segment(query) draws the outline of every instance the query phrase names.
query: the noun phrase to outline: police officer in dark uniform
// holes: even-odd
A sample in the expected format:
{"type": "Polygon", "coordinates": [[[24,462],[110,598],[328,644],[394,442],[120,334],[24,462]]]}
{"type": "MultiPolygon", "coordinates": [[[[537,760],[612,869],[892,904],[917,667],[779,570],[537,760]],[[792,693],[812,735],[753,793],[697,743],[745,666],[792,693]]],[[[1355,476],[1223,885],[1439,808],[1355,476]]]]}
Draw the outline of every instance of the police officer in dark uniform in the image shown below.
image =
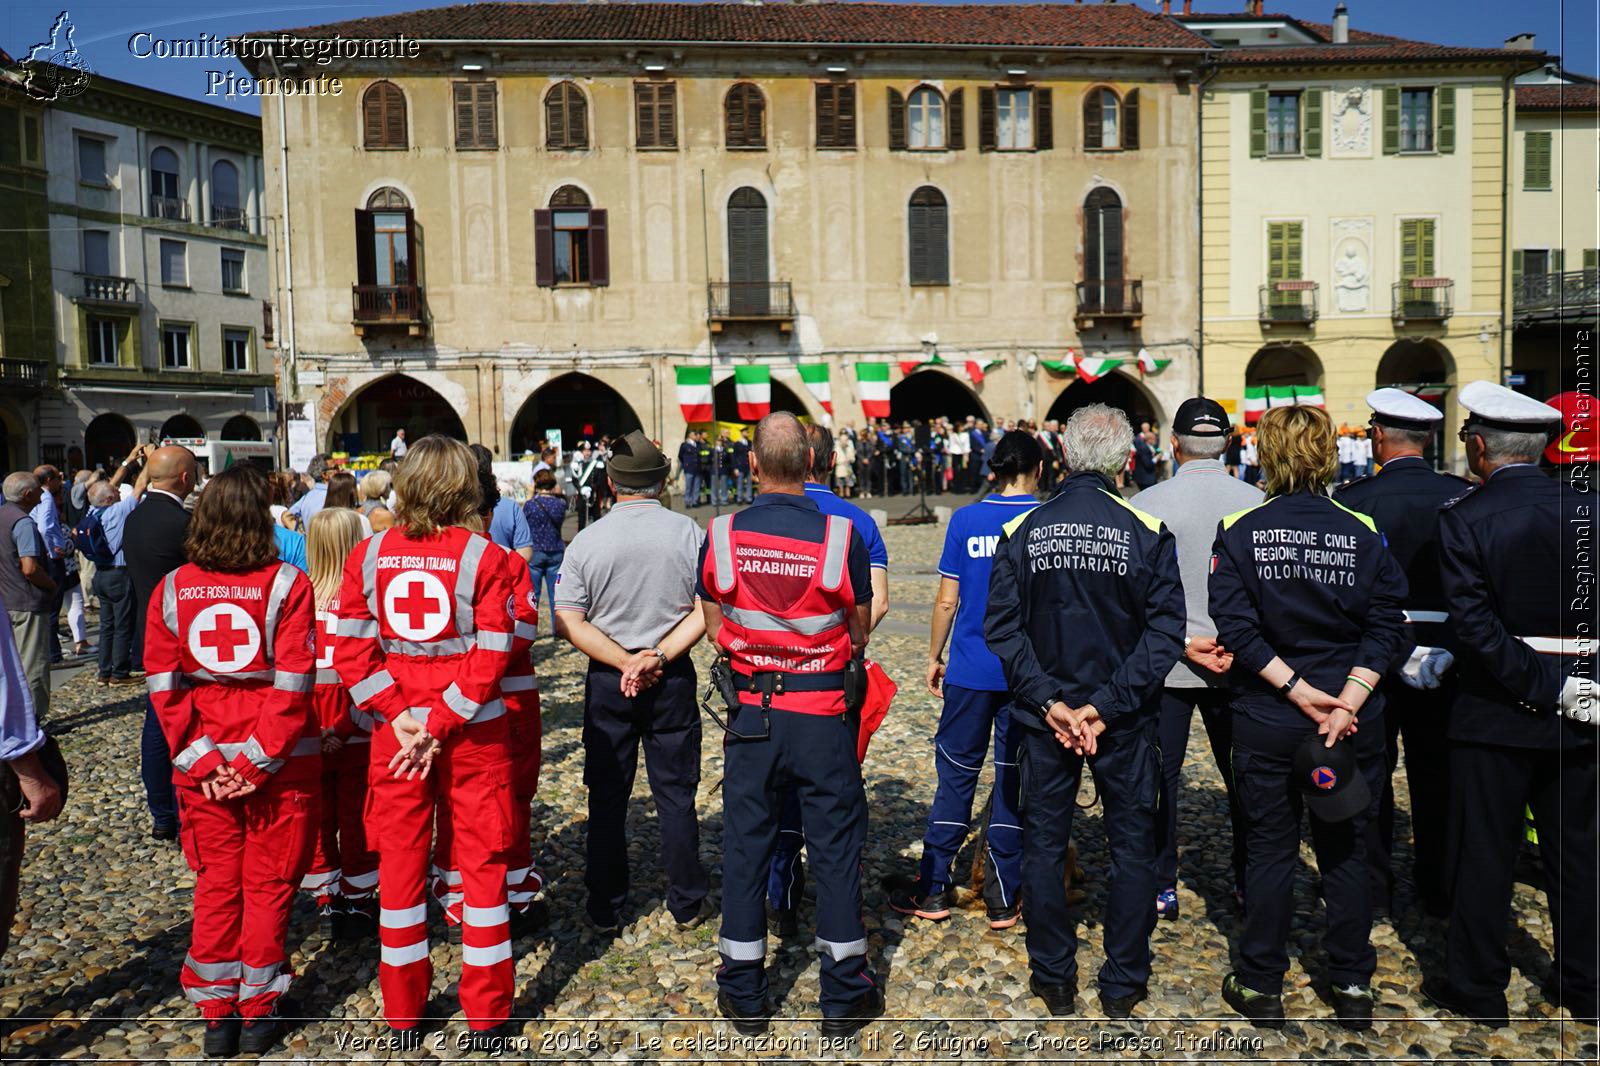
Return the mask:
{"type": "Polygon", "coordinates": [[[1387,769],[1377,814],[1368,827],[1367,852],[1372,874],[1373,912],[1390,910],[1393,890],[1394,795],[1391,779],[1399,758],[1397,739],[1404,736],[1414,851],[1412,877],[1416,899],[1427,913],[1441,918],[1448,913],[1444,856],[1448,806],[1445,731],[1455,692],[1455,672],[1449,668],[1458,653],[1448,622],[1448,608],[1439,579],[1437,533],[1439,508],[1471,488],[1465,479],[1435,471],[1422,455],[1444,414],[1425,400],[1396,388],[1381,388],[1368,395],[1374,456],[1381,468],[1377,474],[1355,480],[1333,492],[1335,502],[1372,517],[1407,579],[1409,591],[1404,608],[1412,645],[1404,662],[1387,673],[1379,688],[1384,692],[1387,769]]]}
{"type": "MultiPolygon", "coordinates": [[[[1224,1001],[1260,1026],[1281,1028],[1285,1019],[1282,1001],[1306,781],[1296,770],[1296,754],[1314,737],[1326,748],[1354,742],[1354,758],[1340,756],[1364,778],[1369,795],[1359,808],[1332,814],[1311,804],[1311,833],[1326,902],[1327,927],[1323,940],[1336,1015],[1346,1028],[1365,1029],[1371,1025],[1376,954],[1370,942],[1371,888],[1363,840],[1385,773],[1383,695],[1375,689],[1407,641],[1401,605],[1407,592],[1405,577],[1372,519],[1335,503],[1325,493],[1338,468],[1334,429],[1324,410],[1307,406],[1270,408],[1257,426],[1257,447],[1268,496],[1264,503],[1225,518],[1218,529],[1207,591],[1219,643],[1232,652],[1233,768],[1235,787],[1247,823],[1245,915],[1236,968],[1223,982],[1224,1001]]],[[[1313,786],[1332,789],[1342,775],[1319,772],[1313,786]]]]}
{"type": "Polygon", "coordinates": [[[1495,1026],[1506,1026],[1509,967],[1506,931],[1516,857],[1522,842],[1524,806],[1531,808],[1537,830],[1555,944],[1555,967],[1541,989],[1546,999],[1581,1019],[1595,1020],[1597,1004],[1597,759],[1596,647],[1593,598],[1574,577],[1580,560],[1592,568],[1594,505],[1593,487],[1547,477],[1535,463],[1560,424],[1558,410],[1488,381],[1465,385],[1458,398],[1469,413],[1461,432],[1471,470],[1484,482],[1441,511],[1439,536],[1443,585],[1461,649],[1459,685],[1449,728],[1451,914],[1445,978],[1424,981],[1423,994],[1441,1007],[1495,1026]]]}
{"type": "Polygon", "coordinates": [[[867,939],[862,917],[861,854],[867,827],[866,801],[857,754],[859,696],[865,692],[859,662],[870,632],[871,582],[866,543],[847,517],[824,514],[802,488],[812,456],[804,428],[792,414],[774,412],[756,426],[751,463],[763,491],[748,509],[713,520],[701,558],[699,587],[709,635],[724,657],[712,671],[728,707],[725,738],[723,915],[719,944],[718,1007],[742,1034],[759,1035],[770,1020],[765,969],[767,863],[775,845],[783,791],[792,789],[799,797],[809,863],[817,888],[817,947],[821,954],[821,1001],[824,1037],[846,1037],[883,1010],[883,995],[866,958],[867,939]]]}
{"type": "Polygon", "coordinates": [[[1019,755],[1023,823],[1022,892],[1031,975],[1029,988],[1054,1015],[1071,1015],[1075,1010],[1077,936],[1063,881],[1076,795],[1086,757],[1102,801],[1112,865],[1104,928],[1105,962],[1099,974],[1101,1008],[1107,1017],[1125,1018],[1148,993],[1156,884],[1155,818],[1160,772],[1155,694],[1182,651],[1187,618],[1174,538],[1161,522],[1124,502],[1113,479],[1125,467],[1132,428],[1121,411],[1097,403],[1075,410],[1064,429],[1068,475],[1051,501],[1008,523],[994,556],[984,633],[1013,694],[1012,721],[1022,732],[1019,755]]]}

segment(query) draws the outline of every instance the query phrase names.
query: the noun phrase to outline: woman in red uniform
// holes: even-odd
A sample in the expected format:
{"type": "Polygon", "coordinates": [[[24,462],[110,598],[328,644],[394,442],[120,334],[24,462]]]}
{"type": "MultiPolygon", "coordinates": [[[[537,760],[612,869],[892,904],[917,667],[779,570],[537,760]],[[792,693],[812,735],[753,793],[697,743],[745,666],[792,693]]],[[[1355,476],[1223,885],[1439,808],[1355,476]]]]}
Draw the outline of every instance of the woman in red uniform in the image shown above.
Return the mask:
{"type": "Polygon", "coordinates": [[[209,1057],[265,1051],[275,1043],[280,1029],[275,1004],[290,982],[285,940],[292,898],[310,858],[320,770],[320,737],[311,714],[313,609],[310,584],[299,570],[278,561],[266,478],[253,467],[239,464],[210,480],[200,497],[185,542],[189,562],[167,576],[150,600],[144,650],[149,696],[173,756],[185,855],[196,875],[191,946],[179,982],[207,1020],[204,1050],[209,1057]]]}
{"type": "Polygon", "coordinates": [[[515,822],[508,718],[500,687],[513,648],[512,581],[502,552],[475,530],[480,499],[477,464],[464,444],[432,434],[411,447],[395,478],[397,525],[360,543],[350,555],[339,600],[335,665],[358,707],[380,721],[373,731],[367,810],[368,840],[380,855],[380,981],[386,1018],[393,1030],[410,1030],[421,1019],[432,977],[426,922],[425,886],[436,808],[452,821],[454,863],[463,872],[463,965],[459,993],[476,1048],[496,1049],[511,1006],[513,974],[506,887],[507,858],[515,822]]]}

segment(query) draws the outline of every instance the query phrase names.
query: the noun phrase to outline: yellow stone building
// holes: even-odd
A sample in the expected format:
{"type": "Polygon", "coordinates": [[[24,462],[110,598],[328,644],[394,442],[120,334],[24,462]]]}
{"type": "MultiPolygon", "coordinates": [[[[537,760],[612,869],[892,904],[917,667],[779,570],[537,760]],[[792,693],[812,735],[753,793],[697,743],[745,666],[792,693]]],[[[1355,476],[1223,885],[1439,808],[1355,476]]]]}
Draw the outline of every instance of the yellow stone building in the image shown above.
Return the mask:
{"type": "MultiPolygon", "coordinates": [[[[1430,45],[1351,30],[1341,3],[1331,24],[1317,24],[1251,9],[1242,14],[1180,16],[1182,23],[1220,48],[1219,58],[1200,89],[1203,296],[1200,331],[1205,391],[1233,404],[1243,423],[1247,394],[1321,396],[1336,422],[1361,427],[1370,415],[1363,397],[1380,384],[1410,387],[1445,408],[1447,428],[1458,424],[1454,388],[1473,379],[1500,380],[1509,358],[1507,133],[1514,111],[1512,80],[1544,59],[1525,49],[1473,49],[1430,45]]],[[[1439,460],[1451,466],[1461,462],[1453,432],[1441,432],[1439,460]]]]}

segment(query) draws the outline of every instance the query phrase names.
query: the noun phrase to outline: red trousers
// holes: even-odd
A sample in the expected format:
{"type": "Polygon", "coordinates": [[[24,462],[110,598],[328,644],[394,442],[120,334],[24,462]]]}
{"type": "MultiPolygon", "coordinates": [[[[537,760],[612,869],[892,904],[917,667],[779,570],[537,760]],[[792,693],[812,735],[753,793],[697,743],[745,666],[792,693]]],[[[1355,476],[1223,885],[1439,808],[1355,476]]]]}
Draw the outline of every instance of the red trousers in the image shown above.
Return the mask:
{"type": "Polygon", "coordinates": [[[392,729],[381,725],[373,734],[366,814],[367,839],[380,855],[380,983],[386,1020],[395,1028],[411,1028],[421,1019],[433,977],[426,926],[426,878],[437,807],[450,820],[451,846],[463,872],[463,967],[459,985],[461,1005],[472,1029],[492,1028],[509,1017],[513,983],[505,873],[515,816],[508,721],[503,717],[470,725],[445,742],[427,778],[413,780],[392,776],[387,765],[399,748],[392,729]]]}
{"type": "Polygon", "coordinates": [[[316,896],[319,907],[328,907],[339,899],[353,903],[370,900],[378,885],[378,855],[368,848],[364,820],[364,814],[370,758],[368,743],[353,743],[348,739],[337,753],[324,756],[320,797],[320,822],[310,867],[300,886],[303,890],[316,896]]]}
{"type": "MultiPolygon", "coordinates": [[[[293,976],[287,965],[285,941],[294,892],[308,864],[313,843],[316,799],[305,773],[295,773],[297,778],[273,779],[257,791],[240,799],[209,801],[197,787],[177,786],[185,858],[196,875],[191,946],[179,978],[186,994],[206,1018],[223,1017],[237,1011],[245,1017],[266,1016],[293,976]]],[[[294,773],[298,768],[287,767],[278,773],[294,773]]]]}

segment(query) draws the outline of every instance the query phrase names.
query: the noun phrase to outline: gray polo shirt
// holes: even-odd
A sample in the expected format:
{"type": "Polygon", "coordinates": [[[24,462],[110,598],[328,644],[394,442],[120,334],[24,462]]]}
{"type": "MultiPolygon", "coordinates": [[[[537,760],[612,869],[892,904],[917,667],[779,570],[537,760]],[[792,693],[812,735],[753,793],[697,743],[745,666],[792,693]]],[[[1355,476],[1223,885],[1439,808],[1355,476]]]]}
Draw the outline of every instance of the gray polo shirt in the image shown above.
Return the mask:
{"type": "MultiPolygon", "coordinates": [[[[1187,608],[1187,636],[1215,636],[1217,631],[1208,611],[1208,582],[1212,549],[1220,521],[1226,516],[1262,503],[1263,492],[1228,474],[1221,460],[1197,459],[1184,462],[1170,479],[1139,492],[1134,503],[1141,510],[1161,519],[1176,538],[1181,576],[1187,608]]],[[[1193,688],[1224,684],[1224,678],[1193,666],[1181,657],[1165,681],[1166,687],[1193,688]]]]}
{"type": "Polygon", "coordinates": [[[557,581],[554,604],[557,609],[584,610],[589,621],[623,648],[633,651],[656,646],[693,607],[698,561],[704,533],[691,518],[667,509],[654,499],[616,503],[607,515],[582,530],[567,547],[557,581]]]}

